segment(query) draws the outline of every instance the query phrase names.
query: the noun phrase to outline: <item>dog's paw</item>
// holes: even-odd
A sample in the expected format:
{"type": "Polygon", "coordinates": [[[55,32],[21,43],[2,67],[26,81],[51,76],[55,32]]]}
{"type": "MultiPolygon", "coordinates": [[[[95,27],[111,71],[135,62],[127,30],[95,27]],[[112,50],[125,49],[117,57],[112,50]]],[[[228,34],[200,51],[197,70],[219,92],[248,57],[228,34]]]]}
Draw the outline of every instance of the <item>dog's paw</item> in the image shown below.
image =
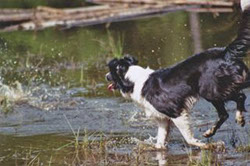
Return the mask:
{"type": "Polygon", "coordinates": [[[205,143],[200,140],[196,139],[191,139],[193,140],[189,140],[187,143],[190,145],[196,146],[202,148],[207,145],[205,144],[207,143],[205,143]]]}
{"type": "Polygon", "coordinates": [[[235,119],[237,124],[238,124],[242,127],[244,127],[245,123],[245,120],[243,114],[242,116],[242,112],[237,112],[236,115],[236,119],[235,119]]]}
{"type": "Polygon", "coordinates": [[[235,120],[237,124],[241,126],[242,127],[246,126],[245,125],[245,120],[243,116],[242,119],[237,119],[235,120]]]}
{"type": "Polygon", "coordinates": [[[214,135],[215,134],[214,127],[210,129],[209,129],[205,132],[203,134],[204,137],[208,138],[214,135]]]}
{"type": "Polygon", "coordinates": [[[156,150],[157,149],[166,149],[166,145],[157,143],[155,145],[156,150]]]}

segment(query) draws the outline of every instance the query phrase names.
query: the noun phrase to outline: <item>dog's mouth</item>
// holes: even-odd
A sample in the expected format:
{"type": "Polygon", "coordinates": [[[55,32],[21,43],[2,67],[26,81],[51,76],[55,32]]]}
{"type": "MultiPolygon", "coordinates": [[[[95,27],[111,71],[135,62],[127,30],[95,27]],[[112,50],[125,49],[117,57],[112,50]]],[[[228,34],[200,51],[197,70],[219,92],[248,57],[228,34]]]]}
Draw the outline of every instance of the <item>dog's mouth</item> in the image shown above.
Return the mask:
{"type": "Polygon", "coordinates": [[[109,91],[113,91],[117,89],[117,87],[116,83],[113,82],[108,85],[108,89],[109,91]]]}

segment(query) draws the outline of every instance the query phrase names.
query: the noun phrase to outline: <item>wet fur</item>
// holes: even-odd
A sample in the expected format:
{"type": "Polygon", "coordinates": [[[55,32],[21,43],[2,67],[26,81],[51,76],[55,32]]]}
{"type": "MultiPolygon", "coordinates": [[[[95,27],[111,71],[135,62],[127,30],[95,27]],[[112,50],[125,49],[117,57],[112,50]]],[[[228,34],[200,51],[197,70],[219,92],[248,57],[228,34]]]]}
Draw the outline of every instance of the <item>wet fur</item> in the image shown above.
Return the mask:
{"type": "Polygon", "coordinates": [[[230,99],[241,90],[240,88],[242,84],[244,84],[246,78],[245,74],[249,71],[243,62],[238,60],[228,61],[224,59],[225,48],[213,48],[192,57],[170,68],[158,70],[151,74],[147,81],[146,81],[142,90],[142,96],[148,100],[159,112],[163,113],[172,118],[175,118],[181,115],[183,109],[188,109],[189,107],[186,101],[189,97],[197,98],[201,97],[210,102],[221,101],[219,102],[224,102],[230,99]]]}
{"type": "Polygon", "coordinates": [[[146,115],[157,120],[158,124],[158,135],[156,147],[160,148],[164,147],[164,143],[168,132],[169,120],[171,119],[178,128],[187,142],[192,145],[204,147],[205,144],[194,138],[190,128],[189,113],[195,102],[201,97],[212,103],[218,112],[219,120],[208,130],[202,135],[205,137],[212,137],[229,116],[225,108],[225,102],[232,100],[236,102],[237,106],[236,120],[239,125],[244,126],[245,122],[243,112],[246,111],[244,105],[246,97],[240,90],[249,86],[249,72],[247,66],[243,63],[242,58],[245,57],[250,45],[250,2],[242,0],[244,4],[241,8],[245,10],[242,15],[242,21],[237,38],[225,48],[212,48],[191,57],[171,67],[155,71],[148,68],[143,68],[137,65],[138,61],[134,58],[129,56],[121,59],[114,59],[108,64],[110,71],[106,76],[108,80],[115,84],[116,89],[119,89],[124,97],[130,98],[140,105],[146,111],[146,115]]]}

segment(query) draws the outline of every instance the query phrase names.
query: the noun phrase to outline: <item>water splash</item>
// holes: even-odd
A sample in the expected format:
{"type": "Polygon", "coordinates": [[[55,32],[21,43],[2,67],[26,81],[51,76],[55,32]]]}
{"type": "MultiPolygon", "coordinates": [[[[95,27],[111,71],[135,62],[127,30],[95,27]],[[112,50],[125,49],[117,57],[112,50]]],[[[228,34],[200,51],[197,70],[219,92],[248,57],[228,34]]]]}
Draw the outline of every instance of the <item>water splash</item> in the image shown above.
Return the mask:
{"type": "Polygon", "coordinates": [[[0,84],[0,101],[5,98],[10,101],[16,102],[15,101],[25,100],[27,96],[23,90],[22,86],[20,82],[16,81],[14,84],[14,86],[12,87],[8,85],[4,84],[1,81],[0,84]]]}

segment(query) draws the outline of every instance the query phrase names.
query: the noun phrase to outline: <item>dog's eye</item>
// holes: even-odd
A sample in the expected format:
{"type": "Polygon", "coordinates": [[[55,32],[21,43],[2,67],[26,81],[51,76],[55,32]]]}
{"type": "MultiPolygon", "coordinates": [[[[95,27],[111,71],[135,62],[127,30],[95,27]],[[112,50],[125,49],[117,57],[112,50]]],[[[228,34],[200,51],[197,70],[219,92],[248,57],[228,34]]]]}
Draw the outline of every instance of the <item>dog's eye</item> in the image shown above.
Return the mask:
{"type": "Polygon", "coordinates": [[[117,66],[117,72],[119,75],[123,75],[124,71],[124,66],[117,66]]]}
{"type": "Polygon", "coordinates": [[[120,70],[124,72],[126,71],[126,67],[124,66],[120,66],[120,70]]]}

